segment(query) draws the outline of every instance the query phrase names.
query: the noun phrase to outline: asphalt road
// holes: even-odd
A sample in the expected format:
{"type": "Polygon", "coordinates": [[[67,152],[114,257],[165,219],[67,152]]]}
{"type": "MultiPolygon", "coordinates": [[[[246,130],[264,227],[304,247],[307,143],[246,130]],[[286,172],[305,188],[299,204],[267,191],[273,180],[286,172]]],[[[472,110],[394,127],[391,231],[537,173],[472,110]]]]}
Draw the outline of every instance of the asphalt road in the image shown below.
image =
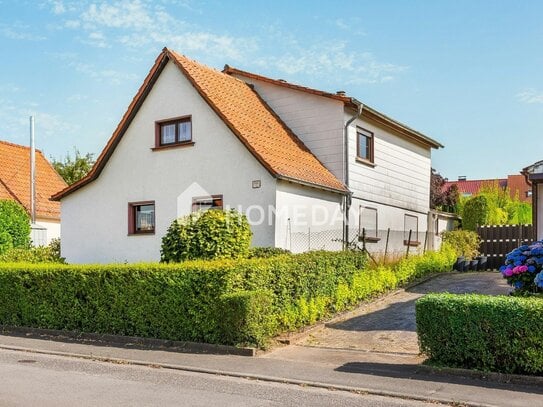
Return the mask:
{"type": "Polygon", "coordinates": [[[357,406],[429,406],[424,402],[291,385],[157,368],[92,361],[82,359],[5,350],[0,350],[0,406],[7,406],[153,406],[357,406]]]}

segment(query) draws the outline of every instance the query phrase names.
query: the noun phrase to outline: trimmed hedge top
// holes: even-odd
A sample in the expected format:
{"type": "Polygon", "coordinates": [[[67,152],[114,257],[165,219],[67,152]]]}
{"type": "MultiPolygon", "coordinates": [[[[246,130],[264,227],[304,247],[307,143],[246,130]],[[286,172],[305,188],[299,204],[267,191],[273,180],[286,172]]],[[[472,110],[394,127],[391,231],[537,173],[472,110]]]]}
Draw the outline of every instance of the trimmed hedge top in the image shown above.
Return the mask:
{"type": "Polygon", "coordinates": [[[435,363],[447,366],[510,373],[518,373],[539,374],[543,373],[543,301],[539,299],[502,296],[439,294],[430,294],[417,300],[416,307],[417,331],[421,350],[435,363]]]}

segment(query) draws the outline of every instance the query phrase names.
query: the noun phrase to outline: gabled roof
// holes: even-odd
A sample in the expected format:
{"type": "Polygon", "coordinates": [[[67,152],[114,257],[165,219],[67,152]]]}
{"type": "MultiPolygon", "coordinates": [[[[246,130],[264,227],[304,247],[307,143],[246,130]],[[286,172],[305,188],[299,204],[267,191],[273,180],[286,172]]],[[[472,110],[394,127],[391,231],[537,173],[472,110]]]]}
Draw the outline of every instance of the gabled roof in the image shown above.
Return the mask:
{"type": "Polygon", "coordinates": [[[347,107],[356,110],[358,106],[363,105],[362,115],[396,131],[408,138],[412,140],[432,148],[443,148],[444,146],[437,141],[421,133],[398,121],[389,117],[373,108],[362,103],[355,98],[347,96],[343,93],[332,93],[303,86],[291,83],[281,79],[274,79],[257,74],[245,71],[226,65],[222,72],[232,75],[237,75],[261,81],[275,85],[303,92],[336,100],[342,102],[347,107]]]}
{"type": "Polygon", "coordinates": [[[115,131],[97,160],[96,164],[86,177],[55,195],[53,199],[59,200],[97,178],[154,84],[167,62],[172,60],[207,103],[265,168],[275,177],[299,183],[342,193],[347,193],[349,189],[322,164],[251,87],[241,80],[196,62],[164,47],[115,131]]]}
{"type": "MultiPolygon", "coordinates": [[[[0,199],[7,199],[14,200],[21,204],[30,213],[30,149],[27,147],[3,141],[0,141],[0,199]]],[[[40,218],[60,219],[60,204],[50,200],[51,195],[66,187],[67,185],[39,150],[36,150],[36,216],[40,218]]]]}

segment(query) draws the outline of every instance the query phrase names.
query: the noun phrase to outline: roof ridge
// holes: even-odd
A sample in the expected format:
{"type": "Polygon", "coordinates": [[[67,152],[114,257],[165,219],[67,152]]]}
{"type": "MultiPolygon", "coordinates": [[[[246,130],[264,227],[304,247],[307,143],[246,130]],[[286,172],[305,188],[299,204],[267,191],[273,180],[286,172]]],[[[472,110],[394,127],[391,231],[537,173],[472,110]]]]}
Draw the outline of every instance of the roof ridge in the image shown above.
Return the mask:
{"type": "MultiPolygon", "coordinates": [[[[30,149],[30,146],[26,146],[3,140],[0,140],[0,144],[4,144],[10,146],[19,148],[24,149],[30,149]]],[[[41,154],[41,150],[39,149],[35,149],[36,152],[40,152],[41,154]]]]}

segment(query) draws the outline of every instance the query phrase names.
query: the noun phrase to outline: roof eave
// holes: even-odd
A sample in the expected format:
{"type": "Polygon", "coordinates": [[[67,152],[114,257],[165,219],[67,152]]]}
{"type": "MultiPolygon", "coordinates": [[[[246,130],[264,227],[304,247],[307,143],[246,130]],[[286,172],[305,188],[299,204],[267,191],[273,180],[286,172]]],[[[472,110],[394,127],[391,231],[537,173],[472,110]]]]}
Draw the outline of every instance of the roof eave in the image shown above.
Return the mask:
{"type": "Polygon", "coordinates": [[[305,186],[322,190],[329,192],[337,193],[343,195],[349,195],[351,192],[347,188],[341,189],[331,187],[320,184],[313,183],[280,174],[275,174],[275,177],[280,180],[294,183],[305,186]]]}

